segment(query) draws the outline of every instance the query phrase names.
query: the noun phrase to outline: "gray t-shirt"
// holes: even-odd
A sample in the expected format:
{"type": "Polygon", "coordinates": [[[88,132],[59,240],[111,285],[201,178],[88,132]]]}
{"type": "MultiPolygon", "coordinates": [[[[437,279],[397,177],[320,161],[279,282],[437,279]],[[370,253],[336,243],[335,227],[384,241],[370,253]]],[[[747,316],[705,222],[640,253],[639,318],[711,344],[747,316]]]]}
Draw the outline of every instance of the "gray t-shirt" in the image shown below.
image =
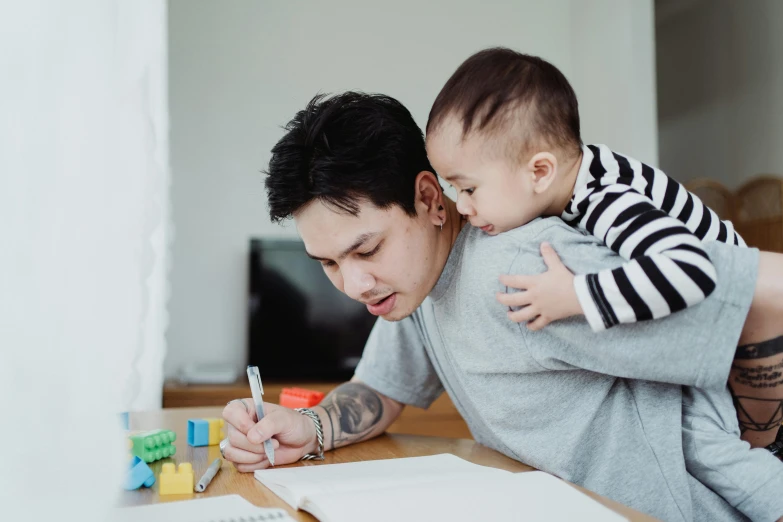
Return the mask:
{"type": "Polygon", "coordinates": [[[682,385],[724,390],[741,329],[752,298],[757,268],[757,251],[714,244],[706,246],[718,272],[718,286],[712,296],[697,306],[661,319],[617,327],[595,334],[581,317],[556,322],[535,333],[507,318],[506,309],[495,300],[495,292],[506,290],[498,281],[499,273],[530,274],[546,271],[538,249],[542,240],[550,242],[565,264],[577,274],[621,265],[624,261],[595,238],[568,227],[559,218],[546,218],[494,237],[467,225],[459,235],[437,285],[413,315],[399,322],[377,321],[355,375],[374,389],[402,403],[426,408],[445,388],[477,441],[516,459],[664,520],[735,520],[743,517],[716,494],[685,471],[682,440],[682,385]]]}

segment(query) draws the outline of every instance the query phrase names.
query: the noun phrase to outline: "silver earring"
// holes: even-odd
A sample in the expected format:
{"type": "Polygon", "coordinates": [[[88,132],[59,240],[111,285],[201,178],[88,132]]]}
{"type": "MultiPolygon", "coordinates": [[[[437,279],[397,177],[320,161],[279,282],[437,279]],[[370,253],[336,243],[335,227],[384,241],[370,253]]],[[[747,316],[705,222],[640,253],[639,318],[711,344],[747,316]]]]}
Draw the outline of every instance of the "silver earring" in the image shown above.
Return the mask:
{"type": "Polygon", "coordinates": [[[440,228],[440,229],[442,232],[443,228],[444,221],[445,220],[441,219],[440,228]]]}

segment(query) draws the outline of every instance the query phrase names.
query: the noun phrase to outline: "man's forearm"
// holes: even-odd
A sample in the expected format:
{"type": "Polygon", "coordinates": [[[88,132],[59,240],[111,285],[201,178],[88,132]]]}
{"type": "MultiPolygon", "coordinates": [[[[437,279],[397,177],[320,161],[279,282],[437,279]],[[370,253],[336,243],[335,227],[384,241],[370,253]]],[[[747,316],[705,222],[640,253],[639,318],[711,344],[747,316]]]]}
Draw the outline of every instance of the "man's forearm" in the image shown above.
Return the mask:
{"type": "Polygon", "coordinates": [[[320,404],[312,408],[320,417],[324,434],[324,451],[337,448],[374,437],[382,433],[396,420],[403,408],[401,404],[377,392],[363,383],[352,381],[341,385],[328,394],[320,404]]]}

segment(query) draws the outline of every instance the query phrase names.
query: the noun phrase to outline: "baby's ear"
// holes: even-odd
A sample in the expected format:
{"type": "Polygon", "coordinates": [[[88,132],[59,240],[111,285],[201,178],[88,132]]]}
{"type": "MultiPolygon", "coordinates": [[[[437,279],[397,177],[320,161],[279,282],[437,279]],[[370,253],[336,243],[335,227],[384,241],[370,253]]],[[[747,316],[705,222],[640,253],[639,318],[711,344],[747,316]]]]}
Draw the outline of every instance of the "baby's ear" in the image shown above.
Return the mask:
{"type": "Polygon", "coordinates": [[[544,192],[553,182],[557,173],[558,164],[556,156],[550,152],[540,152],[533,155],[529,161],[527,166],[531,174],[534,191],[539,194],[544,192]]]}

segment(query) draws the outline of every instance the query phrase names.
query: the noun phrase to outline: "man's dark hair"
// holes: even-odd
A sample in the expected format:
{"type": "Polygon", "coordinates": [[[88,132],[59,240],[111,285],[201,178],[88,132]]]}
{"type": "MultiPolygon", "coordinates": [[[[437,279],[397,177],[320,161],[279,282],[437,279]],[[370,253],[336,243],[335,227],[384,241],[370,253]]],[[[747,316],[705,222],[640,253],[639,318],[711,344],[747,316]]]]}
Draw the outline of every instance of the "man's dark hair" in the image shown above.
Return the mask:
{"type": "Polygon", "coordinates": [[[578,154],[581,148],[580,125],[577,98],[565,76],[553,65],[543,59],[500,47],[484,49],[465,60],[449,79],[438,95],[431,109],[426,129],[428,135],[437,131],[446,118],[454,116],[462,123],[462,138],[473,132],[509,137],[507,145],[517,159],[537,147],[547,146],[560,148],[569,155],[578,154]]]}
{"type": "Polygon", "coordinates": [[[398,205],[410,216],[416,216],[414,204],[415,178],[422,171],[434,172],[426,155],[423,135],[409,111],[398,101],[388,96],[355,92],[347,92],[331,97],[318,95],[285,126],[286,133],[273,148],[265,183],[272,222],[284,220],[312,201],[319,200],[342,212],[357,215],[361,201],[368,201],[381,209],[398,205]]]}

